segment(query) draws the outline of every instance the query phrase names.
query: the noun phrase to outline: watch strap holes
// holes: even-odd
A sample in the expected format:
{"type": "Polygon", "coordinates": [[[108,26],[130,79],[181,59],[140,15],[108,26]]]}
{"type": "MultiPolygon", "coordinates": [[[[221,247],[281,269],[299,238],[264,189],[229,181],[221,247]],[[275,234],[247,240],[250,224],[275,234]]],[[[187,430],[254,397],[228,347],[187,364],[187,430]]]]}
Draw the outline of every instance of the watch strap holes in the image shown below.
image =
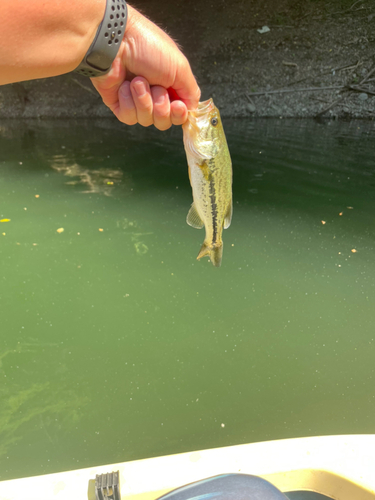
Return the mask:
{"type": "Polygon", "coordinates": [[[126,0],[106,0],[106,8],[103,19],[99,27],[95,38],[88,50],[81,64],[77,67],[75,71],[84,76],[93,77],[99,76],[105,74],[109,71],[118,51],[119,46],[123,38],[126,27],[127,11],[126,0]]]}

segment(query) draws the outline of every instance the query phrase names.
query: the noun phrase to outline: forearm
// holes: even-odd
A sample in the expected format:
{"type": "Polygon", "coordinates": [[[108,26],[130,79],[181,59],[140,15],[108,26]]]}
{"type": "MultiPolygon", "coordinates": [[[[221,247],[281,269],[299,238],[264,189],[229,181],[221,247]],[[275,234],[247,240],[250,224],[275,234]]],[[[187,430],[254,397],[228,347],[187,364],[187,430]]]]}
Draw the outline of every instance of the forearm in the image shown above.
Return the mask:
{"type": "Polygon", "coordinates": [[[2,27],[0,31],[0,85],[14,82],[54,76],[69,72],[75,69],[82,60],[94,38],[98,27],[103,18],[106,2],[103,0],[0,0],[0,18],[2,22],[2,27]]]}

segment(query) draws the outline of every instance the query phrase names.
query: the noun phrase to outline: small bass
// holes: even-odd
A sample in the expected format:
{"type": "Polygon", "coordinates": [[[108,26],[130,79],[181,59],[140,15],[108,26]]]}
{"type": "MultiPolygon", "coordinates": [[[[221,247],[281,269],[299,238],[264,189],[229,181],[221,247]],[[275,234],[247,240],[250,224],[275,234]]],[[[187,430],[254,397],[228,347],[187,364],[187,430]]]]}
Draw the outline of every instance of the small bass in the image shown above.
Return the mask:
{"type": "Polygon", "coordinates": [[[205,227],[206,232],[205,239],[197,258],[198,259],[208,255],[214,266],[221,266],[223,249],[222,230],[229,227],[232,219],[232,168],[230,155],[219,111],[211,99],[199,103],[197,109],[188,113],[188,118],[183,127],[183,137],[189,170],[189,177],[193,194],[193,202],[187,216],[187,222],[190,226],[200,229],[205,227]]]}

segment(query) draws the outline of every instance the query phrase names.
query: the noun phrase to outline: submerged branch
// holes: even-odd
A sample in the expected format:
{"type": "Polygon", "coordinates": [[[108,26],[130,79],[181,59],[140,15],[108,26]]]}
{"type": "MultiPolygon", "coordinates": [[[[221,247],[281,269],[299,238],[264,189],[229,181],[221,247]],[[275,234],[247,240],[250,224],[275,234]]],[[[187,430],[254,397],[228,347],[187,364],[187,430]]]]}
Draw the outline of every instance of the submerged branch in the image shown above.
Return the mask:
{"type": "Polygon", "coordinates": [[[284,93],[303,92],[311,92],[327,90],[338,90],[343,91],[341,90],[360,92],[367,93],[375,96],[375,92],[356,85],[341,85],[339,86],[312,87],[305,88],[293,89],[287,88],[276,90],[265,91],[255,92],[248,92],[244,95],[249,99],[253,96],[259,96],[263,95],[284,93]]]}
{"type": "Polygon", "coordinates": [[[246,97],[255,96],[265,95],[270,94],[286,93],[301,92],[322,91],[323,90],[335,90],[344,89],[347,87],[340,85],[342,86],[337,86],[317,87],[313,87],[298,89],[289,89],[285,88],[283,89],[266,91],[246,93],[246,97]]]}

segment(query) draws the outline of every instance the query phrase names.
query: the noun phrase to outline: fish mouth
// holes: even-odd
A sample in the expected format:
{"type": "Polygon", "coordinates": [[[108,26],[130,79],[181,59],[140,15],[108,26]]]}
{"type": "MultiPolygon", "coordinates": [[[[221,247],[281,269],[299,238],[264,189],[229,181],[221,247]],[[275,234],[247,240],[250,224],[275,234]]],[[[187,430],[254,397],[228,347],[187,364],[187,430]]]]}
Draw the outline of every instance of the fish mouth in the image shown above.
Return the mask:
{"type": "Polygon", "coordinates": [[[201,116],[206,114],[214,109],[215,105],[214,107],[213,99],[211,97],[210,99],[198,103],[198,106],[195,112],[195,113],[197,116],[201,116]]]}
{"type": "Polygon", "coordinates": [[[209,113],[215,109],[215,106],[212,98],[205,101],[199,102],[197,108],[194,110],[189,110],[188,115],[188,119],[187,121],[196,132],[199,132],[201,126],[205,123],[209,113]]]}

